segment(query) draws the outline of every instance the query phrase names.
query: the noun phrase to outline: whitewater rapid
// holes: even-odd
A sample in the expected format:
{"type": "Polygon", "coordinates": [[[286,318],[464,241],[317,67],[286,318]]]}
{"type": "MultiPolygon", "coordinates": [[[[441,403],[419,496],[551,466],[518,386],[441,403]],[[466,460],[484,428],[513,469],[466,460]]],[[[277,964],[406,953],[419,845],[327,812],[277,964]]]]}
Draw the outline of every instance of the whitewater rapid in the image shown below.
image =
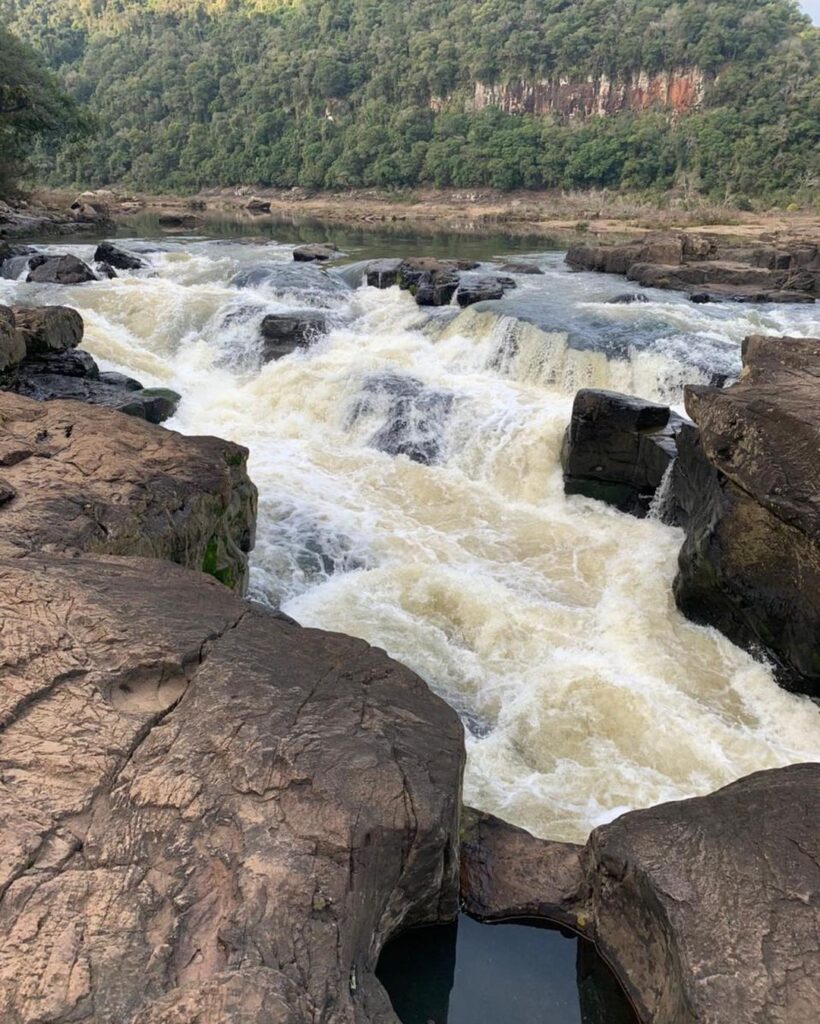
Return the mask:
{"type": "MultiPolygon", "coordinates": [[[[558,253],[534,254],[545,275],[517,278],[519,287],[502,302],[466,310],[420,311],[407,293],[363,287],[361,262],[328,272],[293,266],[290,246],[195,239],[162,240],[144,254],[151,268],[98,284],[64,288],[0,281],[0,301],[73,304],[86,320],[85,346],[103,365],[179,391],[184,399],[169,426],[184,432],[217,434],[249,446],[250,472],[260,491],[258,541],[252,560],[252,596],[310,625],[363,637],[414,669],[461,714],[467,728],[466,801],[548,837],[582,842],[591,828],[628,809],[709,791],[752,771],[819,757],[818,707],[777,687],[769,670],[713,630],[692,625],[677,612],[670,592],[683,534],[656,521],[632,519],[594,501],[564,497],[558,453],[577,387],[607,387],[679,404],[683,383],[730,377],[738,372],[740,341],[749,333],[820,335],[818,316],[812,307],[693,306],[673,293],[646,292],[650,302],[612,306],[606,299],[634,288],[620,279],[567,272],[558,253]],[[256,333],[263,314],[309,307],[327,309],[334,329],[308,350],[263,367],[256,333]],[[435,446],[436,462],[428,466],[378,450],[373,440],[395,420],[396,389],[411,395],[397,429],[435,446]],[[260,265],[271,271],[266,279],[246,286],[231,283],[239,272],[260,265]]],[[[58,246],[90,259],[92,246],[58,246]]]]}

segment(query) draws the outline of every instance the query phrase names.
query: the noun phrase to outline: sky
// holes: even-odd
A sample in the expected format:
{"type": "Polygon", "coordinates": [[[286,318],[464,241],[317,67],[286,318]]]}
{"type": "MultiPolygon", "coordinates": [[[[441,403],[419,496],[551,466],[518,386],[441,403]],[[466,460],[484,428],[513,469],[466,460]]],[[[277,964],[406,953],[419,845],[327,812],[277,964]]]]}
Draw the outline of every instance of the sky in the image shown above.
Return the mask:
{"type": "Polygon", "coordinates": [[[820,0],[800,0],[800,4],[804,11],[812,17],[813,23],[820,26],[820,0]]]}

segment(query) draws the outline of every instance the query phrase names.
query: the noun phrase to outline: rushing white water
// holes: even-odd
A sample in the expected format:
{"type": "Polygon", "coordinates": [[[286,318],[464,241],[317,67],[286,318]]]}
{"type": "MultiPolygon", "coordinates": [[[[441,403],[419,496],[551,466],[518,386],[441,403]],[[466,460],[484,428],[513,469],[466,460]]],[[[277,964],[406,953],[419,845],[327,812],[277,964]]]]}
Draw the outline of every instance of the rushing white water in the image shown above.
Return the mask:
{"type": "MultiPolygon", "coordinates": [[[[252,574],[253,595],[308,624],[364,637],[415,669],[462,714],[468,727],[467,800],[543,835],[575,841],[625,809],[705,792],[754,770],[818,757],[818,708],[778,688],[769,670],[714,631],[687,622],[676,610],[670,591],[682,534],[652,519],[640,522],[593,501],[564,497],[558,451],[577,387],[602,386],[678,403],[683,384],[737,373],[740,341],[749,333],[819,334],[820,324],[813,307],[694,306],[672,293],[648,292],[649,303],[611,306],[606,298],[632,289],[620,279],[566,272],[558,253],[538,256],[546,275],[517,278],[519,288],[502,302],[459,313],[454,309],[423,313],[405,293],[360,287],[361,265],[339,272],[293,267],[289,247],[194,240],[161,243],[166,250],[147,253],[152,268],[100,284],[63,288],[0,281],[0,301],[67,302],[83,312],[87,347],[104,365],[180,391],[185,398],[171,426],[188,433],[216,433],[249,446],[251,473],[260,490],[260,521],[252,574]],[[335,328],[309,350],[260,367],[257,331],[263,314],[311,306],[330,310],[335,328]],[[389,435],[437,457],[428,466],[375,447],[389,435]],[[272,272],[262,281],[231,283],[237,272],[263,264],[272,272]]],[[[70,249],[89,258],[89,246],[70,249]]]]}

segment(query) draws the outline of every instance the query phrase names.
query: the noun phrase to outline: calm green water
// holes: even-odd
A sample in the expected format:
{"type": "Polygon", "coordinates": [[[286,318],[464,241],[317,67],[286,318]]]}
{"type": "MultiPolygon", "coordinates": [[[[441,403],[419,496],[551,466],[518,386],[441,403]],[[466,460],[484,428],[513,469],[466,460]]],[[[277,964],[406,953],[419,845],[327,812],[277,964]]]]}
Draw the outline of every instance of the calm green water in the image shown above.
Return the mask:
{"type": "Polygon", "coordinates": [[[377,973],[388,993],[402,1024],[636,1024],[634,1015],[620,987],[591,944],[553,928],[524,923],[483,925],[463,915],[456,924],[412,930],[388,945],[382,955],[377,973]]]}

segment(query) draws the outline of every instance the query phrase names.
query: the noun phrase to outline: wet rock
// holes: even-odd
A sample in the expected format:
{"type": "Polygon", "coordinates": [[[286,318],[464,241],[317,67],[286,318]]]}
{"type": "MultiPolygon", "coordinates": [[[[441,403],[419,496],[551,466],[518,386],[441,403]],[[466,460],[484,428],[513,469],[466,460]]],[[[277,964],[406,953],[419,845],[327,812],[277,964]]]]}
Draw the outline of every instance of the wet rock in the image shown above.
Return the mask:
{"type": "Polygon", "coordinates": [[[26,356],[26,347],[25,342],[17,329],[14,313],[10,307],[0,306],[0,374],[17,365],[26,356]]]}
{"type": "Polygon", "coordinates": [[[0,241],[0,277],[5,279],[16,280],[27,266],[29,258],[37,253],[36,249],[26,245],[12,244],[0,241]]]}
{"type": "Polygon", "coordinates": [[[4,641],[16,658],[6,665],[0,758],[14,766],[14,785],[0,789],[4,929],[15,944],[0,964],[0,1014],[5,1024],[20,1024],[45,1011],[53,1024],[88,1019],[156,1024],[199,1020],[219,1024],[301,1024],[308,1020],[385,1022],[396,1019],[374,972],[381,947],[397,928],[455,918],[457,908],[458,815],[464,738],[457,717],[417,676],[359,640],[307,629],[237,598],[207,578],[154,560],[34,556],[0,561],[4,641]],[[32,621],[31,608],[48,610],[32,621]]]}
{"type": "Polygon", "coordinates": [[[393,373],[375,373],[365,380],[361,394],[352,411],[348,426],[352,427],[365,418],[377,418],[383,422],[370,439],[371,446],[393,456],[403,455],[426,466],[438,462],[442,455],[444,430],[454,401],[453,393],[430,389],[417,379],[393,373]]]}
{"type": "Polygon", "coordinates": [[[100,279],[105,279],[110,280],[115,279],[119,276],[114,268],[109,263],[97,263],[95,266],[96,273],[100,279]]]}
{"type": "Polygon", "coordinates": [[[503,273],[510,273],[524,275],[543,275],[543,270],[535,264],[524,262],[509,262],[502,265],[500,269],[503,273]]]}
{"type": "Polygon", "coordinates": [[[29,283],[47,283],[67,285],[72,285],[99,280],[92,270],[85,262],[70,254],[51,256],[42,254],[32,257],[29,261],[30,269],[26,279],[29,283]]]}
{"type": "Polygon", "coordinates": [[[481,302],[501,299],[507,291],[517,288],[513,278],[496,276],[474,279],[461,279],[456,298],[459,306],[463,308],[481,302]]]}
{"type": "Polygon", "coordinates": [[[820,339],[750,337],[743,345],[744,372],[740,381],[727,389],[688,387],[685,392],[686,408],[698,427],[680,433],[673,489],[685,516],[686,537],[674,590],[679,607],[689,618],[716,626],[736,643],[769,656],[776,665],[779,681],[789,688],[820,697],[820,665],[817,638],[820,634],[820,421],[817,398],[820,373],[820,339]]]}
{"type": "Polygon", "coordinates": [[[83,336],[84,326],[81,315],[72,308],[64,306],[24,307],[15,306],[13,310],[16,327],[24,342],[27,356],[31,357],[50,353],[61,352],[74,348],[79,344],[83,336]]]}
{"type": "Polygon", "coordinates": [[[608,304],[618,304],[622,305],[631,304],[641,304],[650,302],[648,297],[642,293],[624,293],[613,297],[608,300],[608,304]]]}
{"type": "Polygon", "coordinates": [[[246,268],[235,275],[231,282],[232,286],[241,289],[262,289],[275,295],[293,297],[295,301],[312,302],[317,305],[328,304],[329,299],[346,295],[350,292],[351,288],[342,277],[332,271],[310,264],[283,263],[279,262],[246,268]]]}
{"type": "Polygon", "coordinates": [[[366,282],[368,286],[380,289],[386,289],[398,284],[399,270],[402,263],[401,259],[384,259],[370,263],[366,270],[366,282]]]}
{"type": "MultiPolygon", "coordinates": [[[[129,390],[127,397],[120,397],[112,407],[125,414],[143,419],[153,424],[159,424],[172,417],[176,412],[181,400],[181,395],[170,389],[160,388],[141,388],[137,390],[129,390]]],[[[97,401],[93,404],[109,404],[97,401]]]]}
{"type": "Polygon", "coordinates": [[[336,258],[339,254],[337,246],[330,244],[308,244],[296,248],[293,252],[293,259],[297,262],[323,262],[336,258]]]}
{"type": "Polygon", "coordinates": [[[125,390],[132,391],[138,391],[144,389],[141,382],[127,375],[114,371],[105,371],[98,374],[98,379],[104,383],[115,385],[125,390]]]}
{"type": "Polygon", "coordinates": [[[135,270],[144,269],[147,265],[144,260],[116,246],[109,241],[103,241],[97,248],[93,257],[94,261],[107,264],[114,268],[122,270],[135,270]]]}
{"type": "Polygon", "coordinates": [[[247,555],[253,544],[257,493],[246,473],[247,450],[216,438],[188,438],[130,416],[119,416],[106,409],[73,401],[37,402],[13,393],[0,392],[0,452],[21,450],[30,453],[3,468],[3,476],[18,493],[14,502],[4,507],[0,524],[3,544],[17,553],[46,552],[133,554],[164,559],[205,571],[243,593],[247,579],[247,555]]]}
{"type": "Polygon", "coordinates": [[[449,271],[431,271],[421,275],[417,282],[410,290],[414,295],[416,303],[422,307],[437,307],[449,305],[459,286],[459,279],[457,275],[449,271]]]}
{"type": "Polygon", "coordinates": [[[246,204],[246,209],[252,213],[269,213],[271,210],[271,201],[258,197],[252,197],[246,204]]]}
{"type": "Polygon", "coordinates": [[[89,353],[76,347],[62,352],[46,352],[26,358],[18,372],[27,376],[32,376],[38,374],[50,374],[58,376],[97,379],[101,377],[97,363],[89,353]]]}
{"type": "Polygon", "coordinates": [[[820,842],[815,824],[820,816],[820,764],[806,764],[758,773],[706,797],[667,804],[627,814],[593,832],[585,848],[539,840],[487,816],[468,812],[462,825],[461,887],[465,909],[484,921],[525,915],[564,922],[595,942],[623,984],[643,1024],[709,1022],[713,1024],[757,1024],[761,1021],[813,1024],[820,995],[820,953],[817,942],[820,842]]]}
{"type": "Polygon", "coordinates": [[[271,314],[264,317],[260,329],[263,340],[263,360],[267,362],[281,358],[308,346],[329,330],[329,320],[327,314],[317,311],[307,310],[292,314],[271,314]]]}
{"type": "MultiPolygon", "coordinates": [[[[675,440],[685,421],[666,406],[607,391],[584,389],[576,394],[570,425],[565,435],[561,456],[566,493],[583,495],[615,505],[619,510],[643,518],[648,514],[656,494],[677,455],[675,440]]],[[[665,512],[665,519],[674,522],[678,516],[673,504],[665,512]]]]}

